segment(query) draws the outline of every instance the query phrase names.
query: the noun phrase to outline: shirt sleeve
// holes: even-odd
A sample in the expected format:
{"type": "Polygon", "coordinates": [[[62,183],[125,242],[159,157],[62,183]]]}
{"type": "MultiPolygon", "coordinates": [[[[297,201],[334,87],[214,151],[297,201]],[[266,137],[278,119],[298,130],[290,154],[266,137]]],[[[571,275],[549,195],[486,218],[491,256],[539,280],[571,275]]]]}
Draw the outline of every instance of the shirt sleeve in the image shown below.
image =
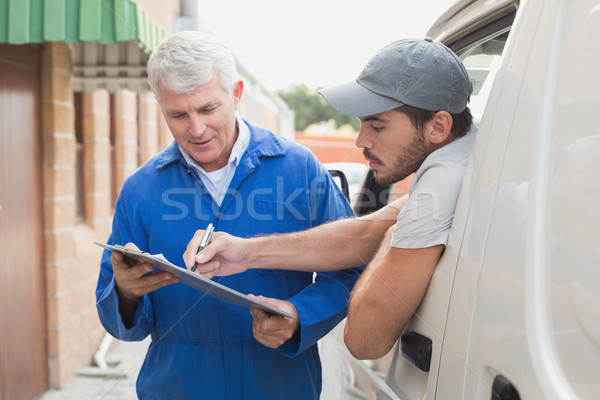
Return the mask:
{"type": "MultiPolygon", "coordinates": [[[[300,332],[278,349],[282,354],[291,357],[295,356],[314,344],[338,324],[346,316],[349,297],[352,289],[364,267],[360,267],[337,271],[317,273],[314,282],[288,301],[293,303],[299,315],[300,332]]],[[[323,183],[323,187],[312,192],[317,194],[311,207],[315,212],[314,226],[333,220],[354,216],[352,209],[325,169],[321,165],[316,179],[323,183]]]]}
{"type": "MultiPolygon", "coordinates": [[[[141,341],[152,332],[154,324],[154,312],[150,295],[143,296],[136,310],[132,324],[128,329],[123,322],[119,309],[119,301],[115,286],[115,280],[112,265],[110,261],[111,252],[105,249],[102,256],[99,278],[96,290],[96,304],[100,320],[105,329],[114,337],[126,341],[141,341]]],[[[134,235],[131,231],[128,217],[126,195],[127,190],[125,184],[117,202],[113,224],[113,232],[108,240],[108,244],[125,244],[129,242],[140,243],[140,239],[134,239],[134,235]]]]}
{"type": "Polygon", "coordinates": [[[394,232],[392,237],[391,246],[397,248],[415,249],[431,247],[440,244],[447,245],[448,238],[464,175],[465,167],[461,162],[446,162],[444,163],[433,163],[421,174],[418,181],[412,189],[407,202],[399,214],[394,232]]]}

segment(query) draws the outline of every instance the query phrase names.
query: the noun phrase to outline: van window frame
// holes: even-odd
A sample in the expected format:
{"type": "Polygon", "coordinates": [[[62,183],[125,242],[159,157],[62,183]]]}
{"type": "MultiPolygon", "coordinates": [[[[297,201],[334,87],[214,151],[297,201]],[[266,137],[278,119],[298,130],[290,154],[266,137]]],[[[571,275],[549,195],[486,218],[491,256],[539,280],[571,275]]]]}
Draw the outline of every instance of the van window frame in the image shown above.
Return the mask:
{"type": "Polygon", "coordinates": [[[470,24],[466,27],[460,28],[441,40],[442,42],[460,56],[460,54],[483,42],[508,31],[512,28],[516,14],[518,5],[518,0],[504,7],[499,9],[481,18],[477,24],[470,24]]]}

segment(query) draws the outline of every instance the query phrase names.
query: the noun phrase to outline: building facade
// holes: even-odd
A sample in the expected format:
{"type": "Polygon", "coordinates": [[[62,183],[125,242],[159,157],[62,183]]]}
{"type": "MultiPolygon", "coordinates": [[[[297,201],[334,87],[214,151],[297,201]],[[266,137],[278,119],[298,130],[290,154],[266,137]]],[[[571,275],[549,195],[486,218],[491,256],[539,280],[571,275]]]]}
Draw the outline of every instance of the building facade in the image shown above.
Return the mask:
{"type": "MultiPolygon", "coordinates": [[[[109,235],[115,199],[126,176],[171,142],[172,138],[146,82],[145,66],[150,52],[166,35],[176,30],[180,22],[198,17],[189,13],[188,2],[176,0],[107,0],[99,1],[69,0],[7,0],[0,3],[0,318],[3,323],[3,333],[0,337],[0,398],[36,399],[49,388],[61,388],[80,366],[89,365],[105,333],[98,319],[95,304],[95,293],[101,250],[93,241],[105,242],[109,235]]],[[[240,112],[248,111],[250,119],[279,133],[294,132],[289,123],[291,112],[272,95],[262,95],[263,99],[246,96],[240,112]]],[[[259,82],[251,81],[250,87],[257,93],[262,91],[259,82]]]]}

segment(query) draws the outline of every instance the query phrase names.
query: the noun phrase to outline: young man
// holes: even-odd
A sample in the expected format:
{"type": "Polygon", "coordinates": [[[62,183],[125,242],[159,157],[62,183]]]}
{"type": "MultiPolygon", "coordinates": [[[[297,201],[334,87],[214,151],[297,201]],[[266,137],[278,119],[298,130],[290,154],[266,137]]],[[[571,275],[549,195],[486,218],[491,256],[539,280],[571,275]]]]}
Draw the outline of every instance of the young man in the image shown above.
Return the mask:
{"type": "MultiPolygon", "coordinates": [[[[175,142],[140,168],[126,180],[116,205],[112,234],[108,243],[133,246],[150,253],[160,253],[173,262],[178,262],[189,239],[197,229],[212,223],[217,230],[243,237],[301,230],[351,215],[352,211],[326,170],[309,151],[248,122],[236,115],[243,89],[243,82],[238,79],[231,52],[212,37],[195,32],[184,32],[171,36],[153,52],[148,63],[149,80],[175,142]]],[[[221,279],[219,283],[244,293],[261,293],[280,300],[271,300],[273,305],[294,315],[296,319],[275,316],[227,304],[179,283],[168,272],[150,273],[152,266],[145,263],[134,265],[117,252],[104,252],[96,295],[100,319],[109,333],[122,340],[141,340],[151,334],[152,340],[137,382],[137,394],[142,399],[318,399],[321,388],[321,369],[316,342],[346,316],[348,296],[359,275],[356,269],[316,274],[301,272],[257,270],[221,279]]]]}
{"type": "Polygon", "coordinates": [[[363,359],[379,358],[390,350],[422,299],[438,260],[447,242],[457,200],[475,134],[471,115],[467,105],[472,89],[466,69],[458,57],[447,47],[428,38],[424,40],[400,40],[385,47],[370,60],[356,81],[322,90],[321,95],[340,112],[359,117],[362,125],[355,145],[361,148],[378,181],[386,185],[396,182],[415,172],[408,199],[365,217],[333,222],[304,232],[242,240],[223,233],[216,233],[211,244],[199,255],[195,254],[202,231],[198,232],[189,244],[184,257],[188,267],[196,261],[202,264],[196,271],[206,275],[227,275],[256,268],[282,268],[305,271],[328,271],[369,263],[352,292],[345,332],[346,345],[355,357],[363,359]],[[393,227],[389,217],[395,215],[399,207],[403,207],[393,227]]]}

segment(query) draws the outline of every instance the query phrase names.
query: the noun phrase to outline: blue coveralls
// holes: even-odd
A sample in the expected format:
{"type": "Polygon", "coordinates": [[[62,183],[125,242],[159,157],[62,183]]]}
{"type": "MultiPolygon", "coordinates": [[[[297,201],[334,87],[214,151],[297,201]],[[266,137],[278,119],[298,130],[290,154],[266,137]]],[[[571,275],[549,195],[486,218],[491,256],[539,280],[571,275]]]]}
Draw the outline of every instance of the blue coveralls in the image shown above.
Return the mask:
{"type": "MultiPolygon", "coordinates": [[[[152,341],[137,381],[138,396],[142,399],[318,399],[321,388],[321,368],[316,342],[346,316],[349,294],[359,275],[360,268],[317,274],[313,283],[313,273],[277,270],[252,269],[242,274],[217,279],[223,284],[241,292],[291,301],[298,310],[301,331],[277,350],[265,347],[253,338],[251,315],[247,309],[225,303],[179,283],[164,287],[143,297],[137,309],[132,326],[128,330],[121,321],[109,251],[104,251],[96,295],[100,320],[110,334],[121,340],[139,341],[151,334],[152,341]]],[[[108,241],[112,244],[135,243],[140,249],[154,254],[161,253],[170,261],[184,268],[182,256],[194,232],[212,222],[217,230],[241,237],[302,230],[333,220],[352,215],[352,210],[327,172],[307,149],[246,122],[250,126],[251,140],[237,168],[228,192],[219,208],[194,172],[187,166],[175,142],[136,171],[125,182],[116,205],[112,234],[108,241]]]]}

